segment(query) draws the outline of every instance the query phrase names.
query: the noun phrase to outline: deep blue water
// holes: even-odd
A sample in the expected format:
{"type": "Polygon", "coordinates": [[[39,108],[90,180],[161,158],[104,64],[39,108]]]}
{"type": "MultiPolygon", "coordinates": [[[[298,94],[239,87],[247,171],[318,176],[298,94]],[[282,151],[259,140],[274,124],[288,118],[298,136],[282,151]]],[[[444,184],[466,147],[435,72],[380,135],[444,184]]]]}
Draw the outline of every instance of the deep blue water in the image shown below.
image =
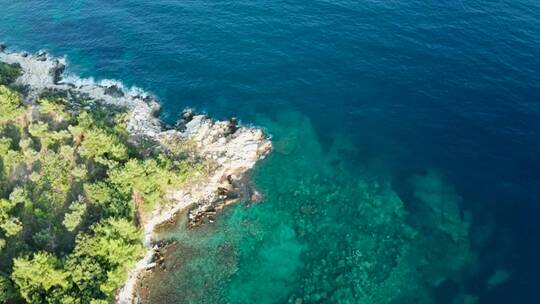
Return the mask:
{"type": "MultiPolygon", "coordinates": [[[[471,239],[489,229],[488,237],[472,246],[478,258],[475,270],[464,279],[462,293],[474,295],[482,303],[538,303],[537,287],[540,283],[540,224],[540,49],[540,3],[531,0],[467,1],[319,1],[213,1],[70,1],[70,5],[59,1],[0,1],[0,39],[17,50],[47,49],[56,55],[67,55],[71,72],[87,77],[118,79],[154,92],[163,101],[163,117],[171,122],[185,106],[193,106],[219,118],[237,116],[245,123],[264,126],[279,144],[277,151],[254,172],[255,180],[269,197],[265,207],[233,210],[219,221],[222,227],[232,227],[240,215],[257,220],[256,214],[276,211],[276,219],[261,219],[261,224],[273,229],[281,224],[279,217],[289,224],[298,249],[279,255],[278,261],[286,261],[288,255],[298,255],[298,264],[291,260],[282,276],[268,279],[274,282],[287,277],[285,286],[272,286],[274,293],[249,296],[227,295],[229,303],[241,303],[262,297],[268,302],[284,303],[303,288],[301,282],[315,267],[307,261],[320,245],[299,235],[294,223],[296,218],[287,206],[296,206],[295,191],[285,191],[291,182],[304,176],[323,175],[338,187],[349,182],[373,176],[388,181],[408,206],[407,180],[430,169],[437,170],[462,198],[460,209],[472,216],[471,239]],[[510,274],[508,279],[492,288],[486,288],[486,281],[498,268],[510,274]]],[[[240,235],[232,244],[256,248],[238,252],[237,272],[224,275],[230,282],[216,287],[222,294],[234,288],[248,290],[241,282],[255,278],[248,268],[269,273],[275,260],[260,257],[268,248],[277,245],[262,237],[259,243],[248,245],[240,235]]],[[[320,181],[307,181],[301,185],[309,189],[320,189],[320,181]]],[[[343,215],[321,206],[337,223],[343,215]]],[[[329,226],[316,232],[339,238],[329,226]]],[[[356,234],[357,223],[352,223],[345,230],[356,234]]],[[[342,199],[333,204],[356,204],[342,199]]],[[[199,285],[195,280],[182,286],[199,285]]]]}

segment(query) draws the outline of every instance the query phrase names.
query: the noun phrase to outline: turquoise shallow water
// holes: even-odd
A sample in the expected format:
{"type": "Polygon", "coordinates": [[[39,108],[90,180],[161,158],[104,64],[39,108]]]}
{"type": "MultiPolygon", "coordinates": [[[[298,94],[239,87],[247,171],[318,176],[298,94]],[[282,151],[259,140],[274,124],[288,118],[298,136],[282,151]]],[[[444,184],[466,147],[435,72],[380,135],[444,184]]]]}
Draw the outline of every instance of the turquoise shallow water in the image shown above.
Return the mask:
{"type": "Polygon", "coordinates": [[[309,119],[299,112],[282,112],[273,120],[264,122],[275,134],[275,151],[253,174],[254,181],[266,194],[265,200],[248,208],[244,205],[233,207],[213,225],[187,231],[183,228],[185,223],[179,223],[179,229],[163,234],[163,238],[178,240],[179,245],[166,264],[167,272],[156,281],[150,294],[153,302],[202,303],[358,303],[447,303],[455,299],[459,302],[471,298],[463,279],[475,268],[476,256],[471,245],[470,218],[459,211],[460,198],[451,184],[437,170],[428,170],[396,183],[392,182],[391,169],[378,161],[367,161],[351,170],[347,163],[341,161],[345,155],[356,152],[357,147],[345,137],[336,136],[328,149],[323,148],[309,119]],[[450,294],[446,295],[445,281],[452,282],[450,294]]]}
{"type": "Polygon", "coordinates": [[[166,277],[155,288],[153,303],[279,303],[301,301],[308,303],[375,303],[394,298],[396,303],[463,303],[474,298],[481,303],[536,303],[540,255],[538,218],[540,129],[540,59],[540,5],[532,1],[264,1],[71,1],[69,5],[55,1],[0,1],[0,38],[16,49],[34,51],[45,48],[58,55],[67,54],[71,73],[100,78],[116,78],[156,93],[163,102],[163,118],[172,122],[184,106],[193,106],[217,117],[238,116],[243,122],[264,126],[273,137],[276,151],[253,172],[253,178],[267,199],[247,209],[240,205],[230,209],[213,225],[189,232],[179,229],[166,236],[180,240],[180,250],[172,257],[166,277]]]}

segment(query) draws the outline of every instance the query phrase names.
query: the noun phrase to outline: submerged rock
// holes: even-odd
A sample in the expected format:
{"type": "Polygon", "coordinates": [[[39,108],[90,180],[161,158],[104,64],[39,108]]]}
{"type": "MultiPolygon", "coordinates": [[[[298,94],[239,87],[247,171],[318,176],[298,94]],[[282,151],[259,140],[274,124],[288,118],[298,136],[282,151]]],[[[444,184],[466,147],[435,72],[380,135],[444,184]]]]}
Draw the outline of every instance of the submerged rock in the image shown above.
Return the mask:
{"type": "Polygon", "coordinates": [[[491,290],[496,287],[505,283],[510,279],[510,275],[506,270],[502,269],[497,269],[486,281],[486,286],[488,290],[491,290]]]}

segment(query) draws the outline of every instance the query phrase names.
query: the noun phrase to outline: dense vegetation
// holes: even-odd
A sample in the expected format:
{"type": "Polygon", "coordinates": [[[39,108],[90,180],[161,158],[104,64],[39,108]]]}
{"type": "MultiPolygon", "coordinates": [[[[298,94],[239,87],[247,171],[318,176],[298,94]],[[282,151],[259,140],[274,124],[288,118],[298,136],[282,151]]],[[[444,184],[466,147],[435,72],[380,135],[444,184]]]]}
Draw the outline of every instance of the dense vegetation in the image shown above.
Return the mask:
{"type": "Polygon", "coordinates": [[[16,64],[12,64],[12,65],[1,62],[0,63],[0,85],[7,85],[14,82],[16,78],[20,76],[21,71],[20,66],[16,64]]]}
{"type": "Polygon", "coordinates": [[[18,67],[1,64],[0,69],[0,196],[0,303],[109,303],[127,276],[127,271],[144,253],[141,231],[137,228],[140,211],[148,210],[163,200],[165,191],[184,182],[192,171],[186,162],[157,152],[142,156],[128,142],[128,135],[124,127],[126,114],[120,110],[111,111],[111,107],[104,107],[93,101],[86,105],[82,102],[72,103],[64,92],[42,95],[35,104],[25,104],[21,94],[6,85],[19,75],[18,67]]]}

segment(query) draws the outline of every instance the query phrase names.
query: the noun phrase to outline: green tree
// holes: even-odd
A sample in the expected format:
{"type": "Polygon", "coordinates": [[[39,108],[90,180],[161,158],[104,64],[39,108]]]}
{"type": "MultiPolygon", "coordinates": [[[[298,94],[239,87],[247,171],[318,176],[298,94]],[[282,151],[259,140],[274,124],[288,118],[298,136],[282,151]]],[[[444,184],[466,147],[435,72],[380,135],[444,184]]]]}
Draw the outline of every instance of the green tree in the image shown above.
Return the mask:
{"type": "Polygon", "coordinates": [[[7,302],[9,300],[13,299],[17,297],[17,292],[14,287],[11,281],[7,278],[0,274],[0,302],[3,303],[7,302]]]}
{"type": "Polygon", "coordinates": [[[5,232],[6,236],[10,237],[12,236],[16,236],[21,231],[23,227],[21,222],[20,221],[17,217],[10,217],[4,221],[0,224],[0,228],[2,228],[5,232]]]}
{"type": "Polygon", "coordinates": [[[43,252],[39,252],[34,254],[32,258],[22,257],[14,259],[14,263],[12,277],[20,292],[23,298],[30,303],[40,303],[44,302],[51,290],[57,288],[64,289],[68,287],[68,274],[63,270],[60,262],[56,257],[49,253],[43,252]]]}
{"type": "Polygon", "coordinates": [[[17,235],[22,229],[22,224],[18,218],[10,214],[11,210],[15,207],[16,203],[6,199],[0,199],[0,228],[4,231],[5,235],[9,237],[17,235]]]}
{"type": "Polygon", "coordinates": [[[69,212],[65,214],[64,221],[63,219],[63,224],[66,228],[68,231],[72,232],[82,223],[84,215],[86,212],[87,207],[85,203],[85,202],[79,200],[72,203],[71,204],[69,208],[69,212]]]}
{"type": "Polygon", "coordinates": [[[1,62],[0,63],[0,85],[7,85],[13,83],[21,74],[21,69],[20,65],[16,64],[9,64],[1,62]]]}
{"type": "Polygon", "coordinates": [[[84,191],[87,199],[101,211],[103,217],[121,217],[131,219],[133,212],[133,207],[130,203],[130,198],[126,195],[122,195],[112,184],[105,182],[97,182],[95,183],[89,183],[84,185],[84,191]]]}
{"type": "Polygon", "coordinates": [[[30,124],[28,128],[29,133],[39,141],[42,149],[46,149],[55,147],[62,144],[66,144],[71,138],[71,134],[67,130],[55,131],[49,130],[49,125],[46,123],[38,122],[40,123],[30,124]]]}
{"type": "Polygon", "coordinates": [[[125,161],[128,157],[128,152],[127,147],[118,140],[118,138],[102,129],[89,129],[84,134],[84,139],[79,150],[80,155],[107,167],[112,167],[119,161],[125,161]]]}
{"type": "Polygon", "coordinates": [[[151,159],[139,160],[133,159],[128,161],[125,166],[111,170],[110,175],[111,180],[119,190],[123,194],[142,198],[146,210],[152,209],[157,204],[162,203],[167,192],[173,185],[177,187],[183,183],[188,175],[181,171],[179,172],[169,163],[150,158],[151,159]]]}
{"type": "Polygon", "coordinates": [[[82,293],[78,296],[96,299],[110,299],[116,289],[120,287],[122,283],[126,279],[128,270],[144,253],[144,248],[141,243],[142,236],[140,231],[135,228],[130,222],[123,219],[110,218],[101,223],[94,225],[91,229],[91,234],[82,234],[77,237],[76,244],[73,254],[68,257],[67,267],[72,270],[72,278],[74,283],[82,293]]]}
{"type": "Polygon", "coordinates": [[[25,109],[22,107],[21,96],[17,93],[11,90],[4,85],[0,85],[0,125],[5,125],[7,122],[15,120],[23,113],[25,112],[25,109]]]}
{"type": "Polygon", "coordinates": [[[70,116],[68,112],[66,111],[66,107],[63,99],[58,99],[41,98],[39,101],[39,111],[42,115],[46,115],[53,121],[57,123],[69,120],[70,116]]]}

